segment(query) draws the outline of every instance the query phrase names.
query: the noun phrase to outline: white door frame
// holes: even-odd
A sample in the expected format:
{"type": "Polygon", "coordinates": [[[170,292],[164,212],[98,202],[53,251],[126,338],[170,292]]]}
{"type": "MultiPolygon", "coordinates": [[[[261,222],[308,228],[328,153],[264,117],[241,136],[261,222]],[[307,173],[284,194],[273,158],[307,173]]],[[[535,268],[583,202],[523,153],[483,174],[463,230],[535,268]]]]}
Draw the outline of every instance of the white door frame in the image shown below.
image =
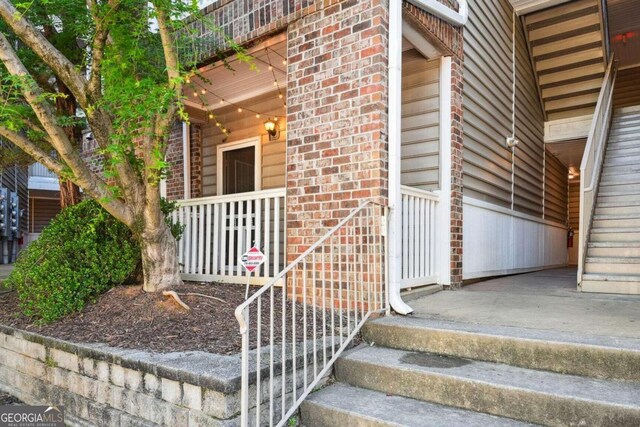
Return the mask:
{"type": "Polygon", "coordinates": [[[254,137],[238,141],[221,144],[217,146],[216,157],[216,179],[217,195],[223,195],[223,158],[224,152],[249,147],[254,147],[255,159],[254,191],[261,191],[262,162],[261,137],[254,137]]]}

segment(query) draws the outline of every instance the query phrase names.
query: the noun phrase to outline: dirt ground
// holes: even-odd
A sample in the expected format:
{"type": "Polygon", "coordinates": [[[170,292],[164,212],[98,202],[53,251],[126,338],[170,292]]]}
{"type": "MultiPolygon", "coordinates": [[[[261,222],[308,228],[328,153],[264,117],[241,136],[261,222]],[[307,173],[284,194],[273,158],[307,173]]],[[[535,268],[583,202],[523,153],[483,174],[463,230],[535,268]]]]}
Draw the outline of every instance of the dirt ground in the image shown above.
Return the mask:
{"type": "MultiPolygon", "coordinates": [[[[0,294],[0,323],[49,336],[78,343],[104,343],[114,347],[150,350],[160,352],[199,350],[220,354],[235,354],[241,350],[241,338],[234,312],[237,306],[243,302],[245,286],[236,284],[208,283],[186,283],[175,290],[191,310],[186,310],[164,295],[144,293],[140,286],[123,286],[114,288],[100,297],[96,303],[88,305],[82,312],[70,315],[52,324],[41,326],[35,325],[32,319],[19,314],[17,292],[7,292],[0,294]],[[219,298],[225,302],[201,296],[185,294],[201,294],[219,298]]],[[[274,337],[280,337],[282,332],[281,312],[283,308],[281,290],[274,291],[274,337]]],[[[269,303],[262,302],[262,333],[261,342],[265,343],[269,333],[269,303]]],[[[302,337],[303,329],[301,316],[297,316],[295,324],[297,337],[302,337]]],[[[288,300],[284,307],[291,314],[292,303],[288,300]]],[[[307,328],[308,338],[313,335],[310,321],[307,328]]],[[[285,326],[287,335],[291,335],[291,324],[285,326]]],[[[303,313],[300,304],[296,304],[298,313],[303,313]]],[[[252,287],[250,292],[255,292],[260,288],[252,287]]],[[[256,337],[250,337],[253,343],[256,337]]]]}

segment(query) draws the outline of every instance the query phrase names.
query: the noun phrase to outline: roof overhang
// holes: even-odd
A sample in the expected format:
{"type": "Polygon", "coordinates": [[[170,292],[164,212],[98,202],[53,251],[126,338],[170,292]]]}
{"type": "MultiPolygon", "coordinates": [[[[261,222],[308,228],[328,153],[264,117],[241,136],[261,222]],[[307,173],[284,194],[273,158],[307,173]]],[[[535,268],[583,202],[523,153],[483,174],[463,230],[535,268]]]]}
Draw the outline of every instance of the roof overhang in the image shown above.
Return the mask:
{"type": "Polygon", "coordinates": [[[524,15],[561,4],[566,3],[571,0],[509,0],[518,15],[524,15]]]}

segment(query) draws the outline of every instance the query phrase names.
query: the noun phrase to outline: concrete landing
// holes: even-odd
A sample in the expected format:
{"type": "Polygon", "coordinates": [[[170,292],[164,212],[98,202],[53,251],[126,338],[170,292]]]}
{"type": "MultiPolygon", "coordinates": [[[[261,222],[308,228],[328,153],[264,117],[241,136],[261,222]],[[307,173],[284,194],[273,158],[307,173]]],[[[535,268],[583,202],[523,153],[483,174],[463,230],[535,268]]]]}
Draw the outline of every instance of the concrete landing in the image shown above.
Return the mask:
{"type": "Polygon", "coordinates": [[[640,296],[581,293],[576,290],[576,270],[572,268],[561,268],[486,280],[465,286],[460,291],[444,291],[409,302],[414,311],[413,316],[448,321],[500,326],[507,326],[594,335],[640,339],[640,296]]]}

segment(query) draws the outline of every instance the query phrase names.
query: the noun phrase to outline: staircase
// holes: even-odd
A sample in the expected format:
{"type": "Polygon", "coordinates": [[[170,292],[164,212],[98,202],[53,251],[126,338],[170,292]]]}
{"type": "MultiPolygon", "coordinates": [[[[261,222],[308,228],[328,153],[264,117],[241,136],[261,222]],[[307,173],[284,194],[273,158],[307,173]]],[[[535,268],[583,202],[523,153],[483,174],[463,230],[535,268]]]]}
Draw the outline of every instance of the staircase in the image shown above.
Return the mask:
{"type": "Polygon", "coordinates": [[[640,294],[640,106],[617,109],[614,115],[605,156],[592,225],[587,248],[587,255],[581,287],[583,291],[613,293],[640,294]]]}
{"type": "Polygon", "coordinates": [[[366,343],[342,355],[336,363],[335,376],[338,382],[309,396],[301,407],[302,424],[309,427],[337,426],[505,426],[539,425],[560,426],[639,426],[640,419],[640,341],[631,339],[580,336],[559,332],[447,322],[424,318],[387,317],[366,323],[363,332],[366,343]]]}

